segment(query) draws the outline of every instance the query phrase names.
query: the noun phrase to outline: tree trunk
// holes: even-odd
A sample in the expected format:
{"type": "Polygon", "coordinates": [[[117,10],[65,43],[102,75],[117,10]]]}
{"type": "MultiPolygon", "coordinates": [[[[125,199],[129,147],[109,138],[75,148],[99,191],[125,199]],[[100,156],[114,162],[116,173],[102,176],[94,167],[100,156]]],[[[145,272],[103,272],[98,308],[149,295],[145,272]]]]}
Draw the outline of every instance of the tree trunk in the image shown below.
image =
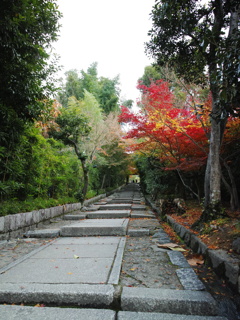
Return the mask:
{"type": "Polygon", "coordinates": [[[215,0],[214,21],[212,29],[212,36],[215,41],[211,41],[208,58],[209,72],[210,89],[212,96],[212,110],[210,115],[211,125],[210,140],[209,151],[205,176],[205,187],[204,185],[205,197],[204,210],[200,220],[204,221],[208,221],[218,217],[222,213],[221,206],[221,175],[220,154],[221,142],[224,130],[224,124],[226,123],[226,119],[224,119],[223,108],[220,104],[220,94],[221,90],[220,79],[221,74],[219,72],[217,61],[217,44],[220,39],[221,31],[224,24],[223,17],[223,11],[222,2],[218,0],[215,0]]]}
{"type": "Polygon", "coordinates": [[[216,101],[213,96],[213,105],[211,117],[211,131],[210,138],[209,153],[208,157],[206,170],[205,175],[205,185],[204,187],[205,191],[205,195],[204,210],[200,220],[206,222],[215,219],[224,214],[221,205],[221,172],[220,155],[221,141],[223,134],[223,128],[219,114],[219,107],[216,101]]]}
{"type": "Polygon", "coordinates": [[[184,187],[190,191],[198,200],[200,203],[200,200],[198,196],[198,194],[196,194],[192,188],[188,185],[187,185],[183,179],[182,174],[181,176],[180,170],[177,169],[177,172],[180,179],[184,187]]]}
{"type": "Polygon", "coordinates": [[[106,174],[104,174],[101,186],[101,189],[104,189],[105,180],[106,176],[106,174]]]}
{"type": "Polygon", "coordinates": [[[205,174],[204,187],[204,208],[205,208],[209,205],[210,201],[210,173],[211,169],[210,164],[210,154],[209,152],[208,156],[206,168],[205,174]]]}
{"type": "Polygon", "coordinates": [[[83,196],[82,205],[84,201],[85,200],[88,188],[89,180],[88,172],[88,168],[86,163],[86,159],[84,158],[80,158],[83,172],[84,184],[82,191],[82,198],[83,196]]]}
{"type": "Polygon", "coordinates": [[[238,195],[237,188],[233,174],[230,167],[228,165],[226,161],[224,159],[223,163],[228,173],[228,174],[230,181],[231,184],[228,183],[224,177],[222,177],[222,179],[227,189],[228,190],[231,197],[230,201],[231,209],[232,211],[240,209],[239,208],[239,199],[238,195]]]}
{"type": "Polygon", "coordinates": [[[215,120],[217,119],[212,119],[211,129],[210,144],[209,152],[210,172],[210,202],[211,204],[215,204],[221,202],[221,175],[220,154],[221,138],[220,121],[215,120]]]}
{"type": "Polygon", "coordinates": [[[197,189],[198,199],[199,204],[201,204],[201,192],[200,188],[199,183],[198,184],[199,179],[194,179],[194,182],[197,189]]]}

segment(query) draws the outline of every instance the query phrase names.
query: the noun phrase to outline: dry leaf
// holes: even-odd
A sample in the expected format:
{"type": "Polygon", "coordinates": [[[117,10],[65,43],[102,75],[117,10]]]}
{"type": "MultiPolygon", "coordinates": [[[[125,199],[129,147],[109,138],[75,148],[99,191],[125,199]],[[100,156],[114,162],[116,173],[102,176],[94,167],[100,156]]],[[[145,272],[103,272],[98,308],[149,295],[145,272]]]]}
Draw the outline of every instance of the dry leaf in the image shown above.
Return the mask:
{"type": "Polygon", "coordinates": [[[173,243],[167,243],[163,244],[157,244],[158,247],[163,248],[170,249],[170,250],[183,252],[185,251],[187,251],[178,245],[179,244],[173,243]]]}
{"type": "Polygon", "coordinates": [[[175,243],[166,243],[162,244],[157,244],[157,246],[161,248],[165,248],[170,249],[175,247],[179,247],[179,245],[175,243]]]}
{"type": "Polygon", "coordinates": [[[174,251],[185,252],[186,250],[181,247],[177,247],[173,248],[169,248],[174,251]]]}
{"type": "Polygon", "coordinates": [[[201,255],[197,255],[188,260],[189,265],[194,266],[200,265],[204,264],[204,260],[202,256],[201,255]]]}

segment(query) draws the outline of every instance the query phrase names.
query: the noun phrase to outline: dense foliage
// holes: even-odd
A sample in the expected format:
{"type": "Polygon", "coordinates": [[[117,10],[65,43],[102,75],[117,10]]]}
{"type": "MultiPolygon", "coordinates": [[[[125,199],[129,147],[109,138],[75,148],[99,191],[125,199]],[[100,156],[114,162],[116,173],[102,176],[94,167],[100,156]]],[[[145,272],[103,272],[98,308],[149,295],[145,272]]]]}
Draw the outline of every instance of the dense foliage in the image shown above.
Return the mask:
{"type": "MultiPolygon", "coordinates": [[[[129,129],[125,137],[129,142],[129,150],[138,154],[137,160],[142,186],[147,192],[152,194],[154,198],[166,195],[174,194],[176,196],[190,196],[197,197],[200,202],[204,194],[203,189],[204,172],[207,164],[209,145],[210,126],[209,115],[211,111],[212,101],[211,96],[206,96],[199,87],[186,85],[182,88],[182,95],[179,94],[179,88],[162,80],[151,81],[149,87],[141,83],[138,86],[142,93],[142,97],[139,103],[140,110],[136,113],[132,112],[129,108],[123,106],[121,115],[119,117],[120,122],[130,124],[129,129]],[[180,106],[178,97],[185,97],[180,100],[185,102],[180,106]]],[[[238,209],[239,203],[238,199],[239,194],[236,190],[236,183],[239,179],[239,174],[236,174],[237,169],[236,165],[233,161],[234,156],[239,156],[238,143],[240,136],[239,126],[240,122],[240,118],[229,117],[228,124],[222,144],[221,152],[222,180],[222,186],[228,195],[225,199],[231,200],[232,209],[238,209]],[[233,150],[230,150],[230,146],[235,146],[233,150]]]]}
{"type": "Polygon", "coordinates": [[[64,107],[68,105],[68,99],[73,96],[78,100],[83,99],[85,95],[85,91],[89,92],[94,96],[98,103],[100,108],[104,114],[108,114],[111,112],[119,110],[119,91],[118,87],[119,83],[119,77],[115,77],[114,79],[111,79],[103,77],[98,77],[97,66],[96,62],[89,66],[86,72],[82,69],[79,73],[77,70],[71,70],[66,73],[66,83],[62,87],[61,93],[59,95],[60,101],[64,107]]]}
{"type": "Polygon", "coordinates": [[[221,164],[220,157],[222,140],[226,124],[230,113],[234,116],[239,115],[239,94],[240,90],[239,71],[239,55],[240,33],[239,29],[240,15],[240,6],[239,1],[234,1],[217,0],[204,2],[200,1],[184,0],[162,0],[156,2],[151,14],[153,24],[149,34],[152,37],[147,45],[147,50],[156,60],[156,65],[163,66],[167,64],[175,70],[178,76],[189,82],[205,85],[209,84],[212,97],[212,104],[210,116],[211,122],[209,152],[205,175],[205,210],[210,212],[221,205],[221,164]]]}
{"type": "MultiPolygon", "coordinates": [[[[0,162],[1,174],[0,191],[1,201],[0,206],[2,214],[15,213],[19,210],[30,210],[37,208],[69,202],[77,202],[125,184],[129,159],[124,149],[121,137],[121,132],[116,112],[103,112],[98,101],[93,94],[84,88],[82,98],[78,99],[74,96],[69,97],[67,104],[63,106],[56,100],[50,103],[47,99],[43,101],[45,107],[38,119],[25,125],[24,130],[19,136],[14,148],[0,148],[0,162]]],[[[67,84],[62,87],[62,93],[67,84]]]]}
{"type": "Polygon", "coordinates": [[[54,62],[49,62],[49,54],[52,41],[56,40],[59,27],[58,20],[61,15],[54,0],[37,0],[33,1],[25,0],[17,1],[9,0],[2,0],[0,7],[0,144],[8,149],[13,148],[18,141],[19,134],[24,130],[24,124],[28,121],[32,121],[40,115],[45,106],[43,101],[51,95],[54,90],[54,86],[52,76],[56,70],[57,66],[54,62]]]}

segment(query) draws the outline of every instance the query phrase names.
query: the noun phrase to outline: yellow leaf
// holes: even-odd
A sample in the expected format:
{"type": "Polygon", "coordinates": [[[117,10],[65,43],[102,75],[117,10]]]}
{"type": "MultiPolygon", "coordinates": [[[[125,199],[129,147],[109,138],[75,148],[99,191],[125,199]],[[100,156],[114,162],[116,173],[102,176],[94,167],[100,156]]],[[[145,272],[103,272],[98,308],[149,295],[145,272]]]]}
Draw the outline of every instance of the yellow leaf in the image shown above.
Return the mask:
{"type": "Polygon", "coordinates": [[[174,251],[178,251],[182,252],[186,251],[186,250],[180,247],[177,247],[173,248],[169,248],[174,251]]]}

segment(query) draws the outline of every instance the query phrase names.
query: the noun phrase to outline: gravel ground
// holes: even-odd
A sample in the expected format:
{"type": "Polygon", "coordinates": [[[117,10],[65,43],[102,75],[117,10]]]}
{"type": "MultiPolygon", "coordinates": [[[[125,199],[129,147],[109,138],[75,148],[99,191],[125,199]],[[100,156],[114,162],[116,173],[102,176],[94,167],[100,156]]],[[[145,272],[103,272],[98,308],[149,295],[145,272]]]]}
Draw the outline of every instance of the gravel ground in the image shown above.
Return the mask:
{"type": "Polygon", "coordinates": [[[176,267],[170,263],[169,259],[166,253],[162,250],[157,248],[157,246],[153,240],[148,237],[142,238],[128,238],[123,259],[122,270],[120,280],[121,285],[126,286],[141,287],[171,289],[182,289],[182,287],[175,272],[176,271],[176,267]]]}
{"type": "Polygon", "coordinates": [[[45,245],[54,239],[48,240],[50,239],[32,239],[28,238],[30,239],[10,239],[9,241],[5,240],[0,242],[0,268],[1,268],[20,258],[25,255],[38,248],[45,245]]]}
{"type": "MultiPolygon", "coordinates": [[[[182,289],[182,287],[175,272],[177,267],[171,264],[165,249],[158,248],[156,244],[157,239],[150,236],[140,238],[138,237],[127,237],[126,245],[123,259],[122,270],[120,280],[121,285],[126,286],[141,287],[171,289],[182,289]]],[[[159,223],[157,219],[130,219],[129,224],[129,229],[149,229],[150,234],[154,234],[160,227],[159,223]]]]}

